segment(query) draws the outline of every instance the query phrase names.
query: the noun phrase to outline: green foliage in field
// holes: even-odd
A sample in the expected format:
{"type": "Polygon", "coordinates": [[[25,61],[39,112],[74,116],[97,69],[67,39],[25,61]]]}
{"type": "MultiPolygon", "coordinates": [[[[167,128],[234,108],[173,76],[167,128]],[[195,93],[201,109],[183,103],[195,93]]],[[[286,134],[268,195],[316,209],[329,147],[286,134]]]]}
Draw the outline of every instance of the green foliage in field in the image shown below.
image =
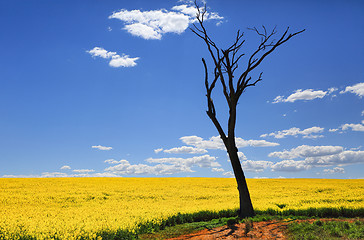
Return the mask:
{"type": "Polygon", "coordinates": [[[364,223],[360,221],[356,221],[352,223],[347,222],[343,221],[331,221],[325,222],[318,220],[313,223],[304,222],[300,223],[291,223],[289,226],[289,230],[291,239],[304,240],[311,240],[334,239],[364,239],[364,223]]]}

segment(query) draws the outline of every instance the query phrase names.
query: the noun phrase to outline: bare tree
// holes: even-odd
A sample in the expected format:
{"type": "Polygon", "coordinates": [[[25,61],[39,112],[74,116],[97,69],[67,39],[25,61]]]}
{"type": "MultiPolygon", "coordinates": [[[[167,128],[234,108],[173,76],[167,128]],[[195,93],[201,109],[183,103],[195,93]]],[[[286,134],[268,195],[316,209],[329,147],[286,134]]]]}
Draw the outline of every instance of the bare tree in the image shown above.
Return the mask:
{"type": "Polygon", "coordinates": [[[231,162],[233,170],[237,183],[240,202],[239,217],[249,217],[255,215],[244,173],[239,160],[235,139],[236,112],[238,101],[242,93],[249,87],[254,86],[262,80],[262,71],[258,77],[252,80],[251,72],[259,66],[265,58],[275,50],[279,46],[286,42],[294,36],[302,33],[306,29],[293,33],[289,33],[289,26],[286,30],[278,39],[272,39],[276,34],[276,28],[269,32],[263,25],[261,31],[254,27],[250,29],[260,36],[261,41],[256,50],[247,59],[247,65],[240,70],[240,74],[237,73],[239,61],[246,55],[239,52],[245,41],[243,38],[244,33],[237,31],[235,40],[231,46],[224,50],[218,47],[208,34],[204,25],[204,18],[206,14],[206,6],[201,9],[195,1],[196,7],[198,11],[197,16],[198,23],[192,25],[191,31],[202,39],[206,44],[214,65],[213,75],[209,82],[208,68],[204,57],[202,60],[205,72],[205,82],[207,102],[208,109],[207,114],[215,126],[225,146],[231,162]],[[221,84],[223,93],[229,108],[229,114],[227,136],[216,116],[215,106],[212,97],[212,93],[218,80],[221,84]]]}

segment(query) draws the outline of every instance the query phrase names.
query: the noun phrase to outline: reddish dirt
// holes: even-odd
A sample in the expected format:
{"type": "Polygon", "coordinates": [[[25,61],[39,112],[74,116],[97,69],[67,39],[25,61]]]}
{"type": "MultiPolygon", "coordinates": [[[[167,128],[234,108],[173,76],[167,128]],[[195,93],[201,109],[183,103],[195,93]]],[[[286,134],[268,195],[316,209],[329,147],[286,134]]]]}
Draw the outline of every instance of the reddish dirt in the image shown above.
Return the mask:
{"type": "MultiPolygon", "coordinates": [[[[236,225],[232,227],[224,226],[212,229],[207,229],[197,232],[186,235],[181,236],[174,238],[169,239],[171,240],[203,240],[226,239],[262,239],[266,240],[281,239],[279,240],[287,239],[286,235],[287,229],[287,225],[293,222],[300,222],[304,221],[312,223],[317,219],[310,219],[308,220],[276,220],[257,222],[253,222],[251,229],[246,235],[245,230],[245,223],[236,224],[236,225]]],[[[338,219],[321,219],[321,221],[330,221],[334,220],[339,221],[343,221],[338,219]]],[[[347,221],[351,222],[356,219],[348,219],[344,221],[347,221]]]]}

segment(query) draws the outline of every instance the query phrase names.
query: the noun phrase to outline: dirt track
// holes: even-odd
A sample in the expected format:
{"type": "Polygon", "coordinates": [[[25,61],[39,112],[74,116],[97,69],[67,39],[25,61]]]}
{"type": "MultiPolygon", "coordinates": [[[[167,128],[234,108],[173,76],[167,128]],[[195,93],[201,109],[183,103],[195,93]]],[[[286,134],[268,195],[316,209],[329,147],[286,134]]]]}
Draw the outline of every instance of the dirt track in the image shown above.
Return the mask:
{"type": "MultiPolygon", "coordinates": [[[[226,239],[264,239],[268,240],[279,239],[287,239],[286,235],[287,227],[293,220],[271,220],[271,221],[254,222],[252,228],[246,235],[245,230],[245,223],[236,224],[236,225],[232,227],[224,226],[212,229],[207,229],[194,233],[177,237],[176,238],[172,238],[169,240],[187,240],[185,239],[194,240],[203,240],[226,239]]],[[[294,220],[296,222],[300,222],[304,221],[311,222],[317,221],[314,219],[307,220],[294,220]]],[[[338,219],[320,219],[323,221],[340,220],[338,219]]],[[[351,220],[345,220],[351,222],[355,220],[349,219],[351,220]]]]}

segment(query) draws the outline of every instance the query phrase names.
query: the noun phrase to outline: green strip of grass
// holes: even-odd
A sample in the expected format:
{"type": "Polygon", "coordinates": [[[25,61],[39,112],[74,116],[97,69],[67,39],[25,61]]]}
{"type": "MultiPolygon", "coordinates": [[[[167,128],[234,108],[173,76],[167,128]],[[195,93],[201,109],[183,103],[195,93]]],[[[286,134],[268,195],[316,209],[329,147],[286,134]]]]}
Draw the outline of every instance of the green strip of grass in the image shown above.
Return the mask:
{"type": "Polygon", "coordinates": [[[333,221],[325,222],[318,220],[311,224],[307,222],[297,223],[292,223],[288,226],[290,238],[296,240],[311,240],[334,239],[364,239],[364,223],[360,221],[356,221],[352,223],[340,221],[333,221]]]}

